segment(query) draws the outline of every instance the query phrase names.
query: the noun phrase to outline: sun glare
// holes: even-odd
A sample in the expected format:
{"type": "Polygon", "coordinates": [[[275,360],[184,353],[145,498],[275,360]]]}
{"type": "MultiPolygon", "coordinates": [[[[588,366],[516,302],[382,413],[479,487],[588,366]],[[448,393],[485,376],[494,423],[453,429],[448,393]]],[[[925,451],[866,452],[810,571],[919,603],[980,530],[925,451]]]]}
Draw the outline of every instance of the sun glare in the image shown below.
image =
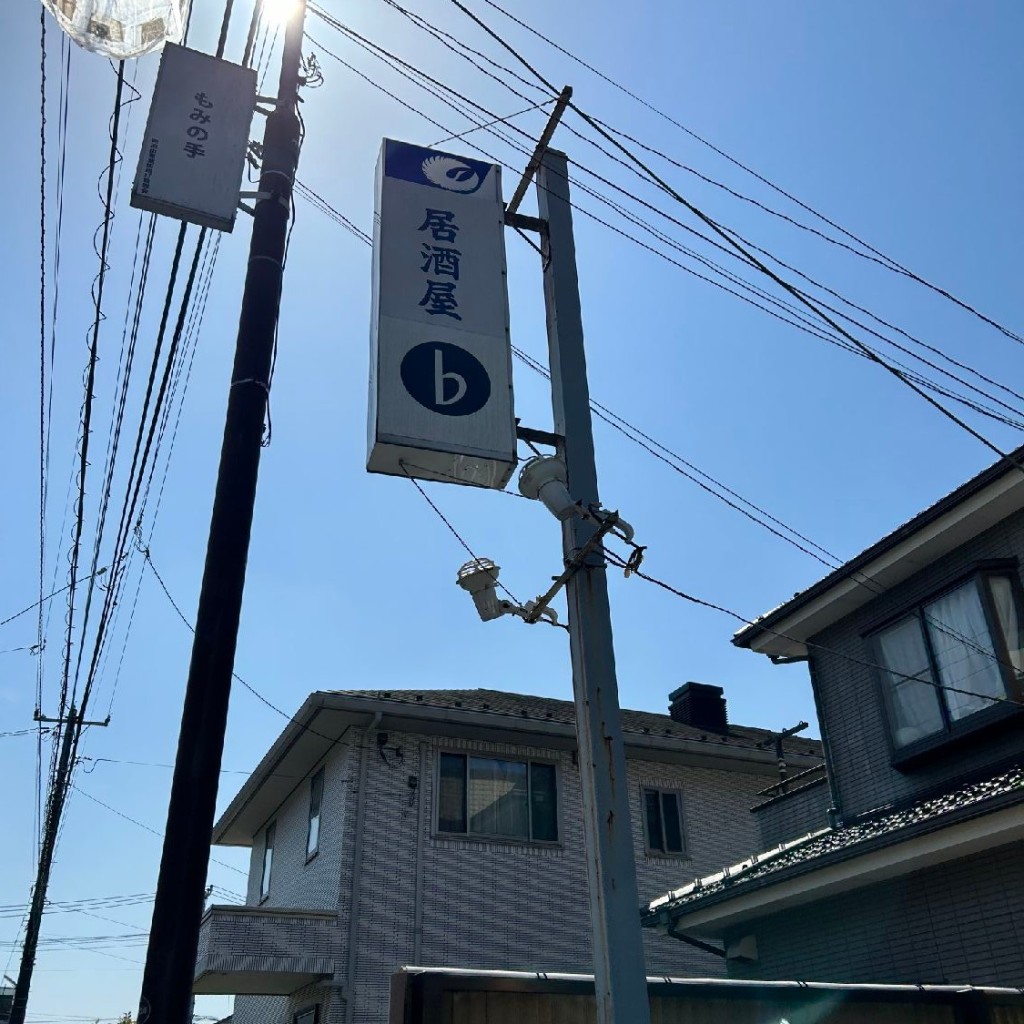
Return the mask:
{"type": "Polygon", "coordinates": [[[277,26],[284,26],[296,11],[298,6],[298,0],[263,0],[263,15],[267,23],[277,26]]]}

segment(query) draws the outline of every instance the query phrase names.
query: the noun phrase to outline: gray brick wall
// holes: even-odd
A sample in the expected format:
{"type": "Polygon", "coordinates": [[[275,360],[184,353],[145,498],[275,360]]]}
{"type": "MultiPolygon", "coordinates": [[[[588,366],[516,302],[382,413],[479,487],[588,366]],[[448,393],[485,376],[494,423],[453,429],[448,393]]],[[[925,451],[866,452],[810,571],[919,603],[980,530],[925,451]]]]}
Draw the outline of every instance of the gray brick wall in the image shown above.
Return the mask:
{"type": "MultiPolygon", "coordinates": [[[[326,760],[319,852],[307,864],[306,855],[310,777],[320,768],[319,763],[304,779],[298,780],[290,796],[261,829],[252,847],[246,904],[253,906],[260,903],[259,892],[266,824],[277,822],[270,891],[263,906],[331,910],[339,907],[339,881],[345,843],[344,823],[351,785],[350,777],[352,758],[349,744],[337,744],[326,760]]],[[[291,1004],[286,997],[238,996],[234,1002],[235,1024],[291,1024],[291,1004]]],[[[336,1007],[331,1010],[335,1017],[321,1017],[322,1024],[334,1024],[341,1021],[336,1007]]],[[[344,967],[342,959],[335,969],[344,967]]]]}
{"type": "Polygon", "coordinates": [[[882,619],[925,597],[961,572],[968,572],[978,560],[1017,557],[1024,553],[1024,512],[1014,514],[811,639],[836,653],[817,651],[812,654],[812,677],[816,687],[823,736],[827,739],[832,761],[830,766],[844,814],[847,818],[890,803],[913,799],[916,795],[1012,757],[1021,750],[1020,728],[1003,730],[909,770],[900,772],[892,767],[885,715],[876,671],[847,659],[874,660],[861,634],[882,619]]]}
{"type": "Polygon", "coordinates": [[[347,800],[350,768],[347,744],[338,744],[325,761],[317,765],[304,779],[295,779],[295,788],[278,810],[263,824],[252,847],[246,904],[258,905],[266,826],[276,821],[276,829],[270,888],[265,905],[272,907],[298,907],[329,910],[338,906],[338,882],[345,835],[336,824],[344,815],[347,800]],[[325,766],[322,818],[318,853],[307,862],[306,851],[310,788],[310,779],[321,766],[325,766]]]}
{"type": "Polygon", "coordinates": [[[831,804],[831,796],[827,780],[824,777],[782,795],[751,809],[759,828],[762,849],[769,849],[779,844],[828,826],[828,810],[831,804]]]}
{"type": "MultiPolygon", "coordinates": [[[[390,767],[379,758],[374,735],[366,737],[366,773],[354,1015],[357,1024],[386,1022],[390,974],[402,964],[588,972],[592,970],[589,913],[578,771],[569,752],[389,732],[388,747],[401,746],[403,761],[389,753],[390,767]],[[440,836],[435,829],[435,773],[441,749],[555,761],[558,774],[559,846],[549,847],[440,836]],[[418,948],[415,934],[417,862],[421,871],[423,929],[418,948]],[[417,789],[410,789],[409,776],[417,776],[417,789]]],[[[687,880],[748,856],[760,848],[760,835],[749,809],[766,780],[763,776],[631,760],[629,770],[632,827],[641,901],[647,901],[687,880]],[[681,792],[687,848],[684,858],[646,852],[640,790],[646,785],[681,792]]],[[[334,866],[333,883],[303,864],[309,781],[303,782],[278,813],[275,861],[268,905],[325,908],[332,898],[338,910],[341,944],[335,982],[347,982],[348,937],[362,736],[353,732],[350,746],[337,752],[329,763],[324,801],[321,860],[334,866]]],[[[724,961],[663,936],[644,932],[649,971],[675,975],[724,976],[724,961]]],[[[234,1010],[240,1024],[287,1024],[304,996],[285,998],[237,997],[234,1010]]],[[[249,896],[255,902],[262,856],[262,831],[253,849],[249,896]]],[[[323,1011],[329,1024],[344,1021],[344,1001],[337,993],[323,1011]]]]}
{"type": "Polygon", "coordinates": [[[729,934],[729,942],[747,933],[757,936],[758,962],[745,965],[730,961],[730,976],[764,980],[829,981],[843,983],[935,983],[989,985],[1018,987],[1024,985],[1024,843],[1016,842],[967,858],[927,868],[907,878],[891,880],[776,914],[729,934]]]}
{"type": "MultiPolygon", "coordinates": [[[[386,1019],[389,976],[393,970],[416,959],[426,965],[586,972],[592,970],[589,917],[578,770],[568,752],[393,734],[388,743],[402,745],[406,762],[387,769],[372,750],[368,766],[359,931],[355,1021],[376,1024],[386,1019]],[[560,844],[555,848],[457,838],[436,834],[434,796],[437,756],[441,749],[553,760],[558,765],[560,844]],[[420,853],[423,876],[423,935],[418,958],[415,954],[415,912],[418,800],[428,802],[420,853]],[[410,798],[409,774],[420,774],[421,743],[424,767],[415,796],[410,798]]],[[[632,819],[641,900],[648,900],[693,876],[709,872],[756,850],[759,836],[748,810],[765,777],[633,761],[629,766],[632,819]],[[640,807],[642,784],[680,790],[683,800],[688,856],[684,858],[647,854],[640,807]]],[[[644,937],[651,972],[722,976],[723,961],[649,932],[644,937]]],[[[352,864],[347,857],[342,872],[343,917],[347,920],[352,864]]],[[[354,829],[355,803],[351,800],[348,821],[354,829]]]]}

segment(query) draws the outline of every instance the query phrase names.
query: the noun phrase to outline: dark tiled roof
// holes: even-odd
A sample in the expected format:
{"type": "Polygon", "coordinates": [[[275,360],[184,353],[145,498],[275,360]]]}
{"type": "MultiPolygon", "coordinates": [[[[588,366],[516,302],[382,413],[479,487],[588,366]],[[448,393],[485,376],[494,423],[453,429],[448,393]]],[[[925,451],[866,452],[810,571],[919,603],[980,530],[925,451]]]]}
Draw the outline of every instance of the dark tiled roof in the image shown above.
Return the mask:
{"type": "Polygon", "coordinates": [[[868,852],[953,823],[961,818],[987,813],[1003,805],[1024,800],[1024,767],[1018,766],[998,775],[916,803],[898,811],[881,811],[844,827],[822,830],[780,846],[672,892],[650,903],[647,923],[654,924],[657,912],[681,910],[694,911],[698,905],[720,902],[742,893],[825,867],[829,864],[868,852]]]}
{"type": "Polygon", "coordinates": [[[913,517],[817,582],[740,628],[733,636],[733,643],[745,648],[760,634],[842,581],[851,576],[882,555],[979,492],[1005,474],[1018,468],[1024,458],[1024,445],[1008,454],[913,517]]]}
{"type": "MultiPolygon", "coordinates": [[[[574,707],[572,701],[478,688],[474,689],[410,690],[351,690],[331,691],[349,696],[382,699],[421,706],[481,712],[520,719],[571,725],[575,722],[574,707]]],[[[727,736],[674,721],[666,714],[622,709],[622,726],[624,734],[645,735],[702,741],[716,745],[748,748],[774,742],[774,733],[765,729],[730,725],[727,736]]],[[[821,741],[799,738],[787,738],[785,746],[789,753],[820,757],[822,753],[821,741]]]]}

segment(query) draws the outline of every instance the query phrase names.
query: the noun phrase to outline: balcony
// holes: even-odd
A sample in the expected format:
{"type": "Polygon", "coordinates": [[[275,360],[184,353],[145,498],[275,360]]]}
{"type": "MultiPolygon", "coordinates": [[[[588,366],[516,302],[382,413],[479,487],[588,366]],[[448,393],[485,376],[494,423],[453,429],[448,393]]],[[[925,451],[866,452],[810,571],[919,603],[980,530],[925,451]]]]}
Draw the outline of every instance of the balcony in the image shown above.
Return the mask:
{"type": "Polygon", "coordinates": [[[339,945],[338,913],[291,908],[246,907],[217,905],[210,908],[202,919],[193,988],[194,994],[236,994],[285,995],[335,973],[339,945]]]}

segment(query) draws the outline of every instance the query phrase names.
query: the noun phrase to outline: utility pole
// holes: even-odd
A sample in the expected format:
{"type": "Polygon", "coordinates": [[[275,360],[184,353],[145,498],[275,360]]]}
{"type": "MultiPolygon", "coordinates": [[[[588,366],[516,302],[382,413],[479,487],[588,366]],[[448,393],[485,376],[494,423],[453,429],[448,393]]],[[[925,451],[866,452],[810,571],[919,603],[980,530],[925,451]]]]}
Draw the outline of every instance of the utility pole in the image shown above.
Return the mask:
{"type": "Polygon", "coordinates": [[[37,872],[26,929],[26,933],[9,1022],[13,1024],[24,1024],[35,961],[41,924],[58,830],[71,776],[71,765],[76,733],[82,719],[72,705],[69,711],[59,753],[55,778],[48,794],[44,831],[37,872]]]}
{"type": "Polygon", "coordinates": [[[137,1024],[185,1024],[189,1023],[194,971],[236,647],[282,285],[283,266],[300,141],[300,126],[297,110],[305,0],[298,0],[286,30],[277,101],[266,122],[261,170],[220,461],[157,888],[137,1024]]]}
{"type": "MultiPolygon", "coordinates": [[[[629,803],[629,788],[621,727],[605,559],[598,545],[566,584],[592,928],[598,1024],[648,1024],[650,1018],[629,803]]],[[[570,494],[585,506],[600,507],[566,156],[550,149],[545,151],[536,177],[540,220],[547,225],[542,237],[544,290],[552,390],[554,433],[562,436],[570,494]]],[[[582,550],[598,528],[593,519],[574,516],[563,523],[563,553],[567,562],[582,550]]]]}
{"type": "Polygon", "coordinates": [[[44,716],[36,709],[35,720],[39,723],[65,724],[52,785],[49,787],[40,853],[26,928],[26,935],[8,1024],[24,1024],[37,951],[42,915],[44,911],[53,859],[59,830],[75,763],[78,742],[83,726],[105,727],[109,725],[109,715],[104,721],[85,721],[84,710],[77,711],[72,703],[66,718],[44,716]]]}

